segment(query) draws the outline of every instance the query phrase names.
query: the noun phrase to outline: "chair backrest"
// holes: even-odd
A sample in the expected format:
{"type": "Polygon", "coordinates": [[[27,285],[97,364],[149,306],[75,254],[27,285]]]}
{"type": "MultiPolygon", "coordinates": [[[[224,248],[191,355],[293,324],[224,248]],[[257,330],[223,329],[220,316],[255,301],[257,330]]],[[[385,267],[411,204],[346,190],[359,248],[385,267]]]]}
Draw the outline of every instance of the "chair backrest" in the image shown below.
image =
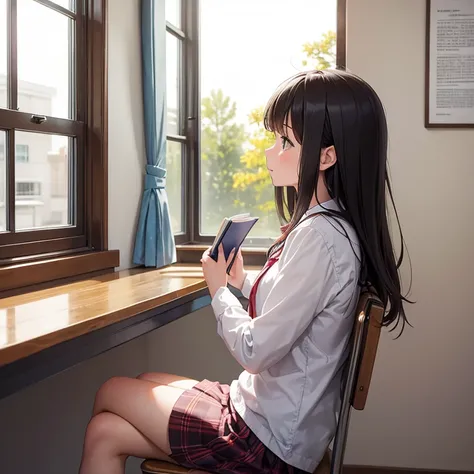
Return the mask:
{"type": "Polygon", "coordinates": [[[352,346],[348,361],[347,372],[336,433],[331,463],[331,474],[341,474],[342,470],[350,417],[351,407],[360,410],[364,409],[366,402],[375,360],[381,330],[384,311],[384,306],[373,290],[363,290],[358,303],[352,339],[352,346]]]}

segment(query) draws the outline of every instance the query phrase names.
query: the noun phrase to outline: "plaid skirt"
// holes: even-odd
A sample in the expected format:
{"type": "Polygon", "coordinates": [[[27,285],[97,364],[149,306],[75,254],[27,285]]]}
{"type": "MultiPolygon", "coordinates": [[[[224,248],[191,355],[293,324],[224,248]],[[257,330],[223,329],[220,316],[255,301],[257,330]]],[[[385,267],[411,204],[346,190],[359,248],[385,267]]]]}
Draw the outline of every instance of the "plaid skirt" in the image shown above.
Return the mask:
{"type": "Polygon", "coordinates": [[[236,411],[230,399],[229,385],[214,382],[204,379],[189,390],[184,391],[176,403],[170,416],[168,432],[171,451],[170,457],[182,466],[222,474],[308,474],[304,471],[289,465],[279,458],[256,437],[236,411]]]}

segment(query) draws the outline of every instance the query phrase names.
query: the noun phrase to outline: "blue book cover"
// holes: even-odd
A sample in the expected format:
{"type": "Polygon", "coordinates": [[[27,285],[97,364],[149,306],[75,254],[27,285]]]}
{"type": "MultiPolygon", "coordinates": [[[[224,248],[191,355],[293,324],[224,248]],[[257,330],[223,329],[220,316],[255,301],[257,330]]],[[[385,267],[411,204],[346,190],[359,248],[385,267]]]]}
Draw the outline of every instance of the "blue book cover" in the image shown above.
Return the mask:
{"type": "Polygon", "coordinates": [[[227,260],[233,248],[237,249],[227,269],[227,273],[229,273],[239,249],[249,232],[258,220],[258,217],[250,217],[249,214],[242,214],[224,219],[213,243],[210,253],[211,258],[217,261],[218,255],[218,248],[221,243],[223,244],[225,259],[227,260]]]}

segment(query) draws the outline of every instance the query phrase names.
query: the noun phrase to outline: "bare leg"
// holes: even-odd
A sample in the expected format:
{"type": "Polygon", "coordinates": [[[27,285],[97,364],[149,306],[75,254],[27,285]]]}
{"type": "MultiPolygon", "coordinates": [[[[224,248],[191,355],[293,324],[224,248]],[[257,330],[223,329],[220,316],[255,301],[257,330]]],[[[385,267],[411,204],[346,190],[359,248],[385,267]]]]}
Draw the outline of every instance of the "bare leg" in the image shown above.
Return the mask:
{"type": "Polygon", "coordinates": [[[171,412],[176,402],[184,390],[175,387],[164,385],[146,380],[121,377],[114,377],[103,384],[97,393],[94,408],[94,415],[105,411],[113,413],[125,419],[149,439],[154,444],[168,455],[170,452],[168,434],[168,425],[171,412]]]}
{"type": "Polygon", "coordinates": [[[147,380],[158,384],[165,385],[186,390],[190,389],[195,386],[199,382],[196,380],[183,377],[172,374],[156,372],[148,372],[141,374],[136,378],[143,380],[147,380]]]}
{"type": "Polygon", "coordinates": [[[107,412],[102,412],[93,417],[88,426],[84,444],[84,451],[79,474],[123,474],[127,457],[131,456],[168,460],[167,456],[148,439],[127,421],[115,414],[107,412]]]}
{"type": "MultiPolygon", "coordinates": [[[[146,380],[160,384],[183,389],[183,390],[187,390],[193,388],[198,382],[197,380],[184,377],[172,374],[165,373],[159,372],[148,372],[140,374],[137,378],[141,380],[146,380]]],[[[207,471],[195,470],[191,470],[189,474],[207,474],[207,471]]],[[[154,459],[164,459],[152,456],[148,456],[154,459]]]]}
{"type": "Polygon", "coordinates": [[[80,474],[123,473],[126,457],[133,456],[157,459],[174,462],[169,456],[168,423],[173,406],[183,391],[193,387],[198,381],[164,373],[143,373],[136,379],[121,377],[115,377],[104,383],[97,393],[92,419],[88,427],[84,444],[84,451],[80,474]]]}
{"type": "Polygon", "coordinates": [[[164,460],[174,462],[169,456],[170,452],[168,433],[169,418],[175,403],[184,390],[191,387],[198,382],[167,374],[144,374],[138,379],[119,377],[112,378],[103,384],[96,396],[92,420],[89,424],[84,445],[84,451],[80,474],[123,473],[126,458],[130,455],[164,460]],[[163,385],[168,382],[178,386],[163,385]],[[157,381],[149,381],[150,377],[157,381]]]}

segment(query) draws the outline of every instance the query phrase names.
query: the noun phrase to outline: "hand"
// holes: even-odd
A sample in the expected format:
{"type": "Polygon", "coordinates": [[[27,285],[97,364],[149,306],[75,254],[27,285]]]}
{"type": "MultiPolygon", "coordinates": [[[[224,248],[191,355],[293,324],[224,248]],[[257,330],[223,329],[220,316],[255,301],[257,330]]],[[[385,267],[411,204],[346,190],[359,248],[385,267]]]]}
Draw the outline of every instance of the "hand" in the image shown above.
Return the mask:
{"type": "Polygon", "coordinates": [[[217,262],[209,255],[211,247],[206,250],[203,254],[201,260],[204,277],[206,282],[212,299],[219,288],[223,286],[227,286],[227,274],[226,272],[229,262],[226,262],[224,254],[223,245],[221,244],[218,249],[218,257],[217,262]]]}
{"type": "MultiPolygon", "coordinates": [[[[242,254],[240,247],[237,254],[237,255],[233,264],[230,270],[228,278],[228,282],[234,287],[242,291],[243,284],[245,280],[246,274],[244,267],[242,254]]],[[[229,256],[228,262],[232,261],[232,258],[235,252],[235,248],[229,256]]]]}

